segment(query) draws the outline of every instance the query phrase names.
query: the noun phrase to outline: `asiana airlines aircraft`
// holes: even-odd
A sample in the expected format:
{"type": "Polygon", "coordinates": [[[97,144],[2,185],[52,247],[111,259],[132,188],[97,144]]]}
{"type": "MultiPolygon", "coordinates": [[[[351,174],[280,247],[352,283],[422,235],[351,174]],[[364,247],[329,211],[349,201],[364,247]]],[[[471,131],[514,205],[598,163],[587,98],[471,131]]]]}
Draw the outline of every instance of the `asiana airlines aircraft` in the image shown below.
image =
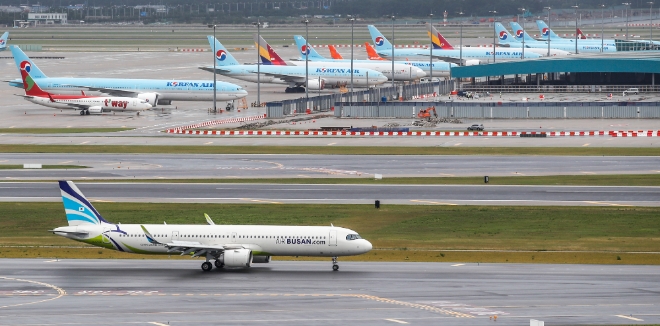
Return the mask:
{"type": "Polygon", "coordinates": [[[72,181],[59,181],[60,189],[68,225],[50,230],[55,234],[74,240],[109,249],[130,253],[164,255],[175,253],[206,258],[200,267],[206,272],[213,270],[212,260],[217,268],[248,268],[254,263],[269,263],[272,256],[298,256],[331,257],[333,271],[338,271],[337,257],[359,255],[370,251],[373,247],[370,242],[361,238],[357,232],[344,228],[332,226],[281,226],[259,225],[216,225],[206,213],[207,225],[133,224],[116,224],[106,221],[86,198],[72,181]]]}

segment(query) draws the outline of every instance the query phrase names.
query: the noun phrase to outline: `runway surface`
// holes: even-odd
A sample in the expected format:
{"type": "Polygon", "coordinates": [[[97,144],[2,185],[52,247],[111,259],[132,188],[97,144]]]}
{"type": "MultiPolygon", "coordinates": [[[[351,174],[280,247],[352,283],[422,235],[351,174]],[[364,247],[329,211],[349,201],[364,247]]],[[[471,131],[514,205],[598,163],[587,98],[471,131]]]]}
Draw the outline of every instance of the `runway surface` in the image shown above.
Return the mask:
{"type": "MultiPolygon", "coordinates": [[[[448,185],[353,185],[341,184],[337,185],[271,184],[205,184],[113,183],[77,183],[80,190],[91,200],[126,202],[190,202],[233,203],[261,202],[266,203],[284,203],[369,204],[379,199],[384,204],[462,204],[485,205],[621,205],[660,206],[660,187],[545,186],[448,185]]],[[[60,191],[56,182],[46,183],[12,183],[0,183],[0,201],[61,201],[60,191]]]]}
{"type": "Polygon", "coordinates": [[[373,325],[494,325],[491,317],[497,315],[497,325],[525,325],[532,319],[542,320],[551,325],[660,323],[659,302],[660,285],[656,266],[561,265],[416,263],[380,263],[340,262],[340,272],[331,272],[331,262],[272,262],[244,270],[216,270],[204,274],[199,267],[201,260],[98,260],[2,259],[0,263],[0,325],[119,325],[123,324],[144,325],[314,325],[344,325],[348,324],[373,325]]]}
{"type": "Polygon", "coordinates": [[[114,154],[14,154],[2,154],[1,164],[39,163],[44,164],[70,164],[88,166],[92,169],[70,170],[3,170],[2,175],[6,178],[34,178],[38,179],[87,178],[225,178],[233,177],[248,178],[273,177],[327,177],[372,176],[379,173],[385,177],[478,176],[548,175],[569,174],[651,174],[660,173],[660,157],[548,156],[497,156],[365,155],[232,155],[114,154]]]}

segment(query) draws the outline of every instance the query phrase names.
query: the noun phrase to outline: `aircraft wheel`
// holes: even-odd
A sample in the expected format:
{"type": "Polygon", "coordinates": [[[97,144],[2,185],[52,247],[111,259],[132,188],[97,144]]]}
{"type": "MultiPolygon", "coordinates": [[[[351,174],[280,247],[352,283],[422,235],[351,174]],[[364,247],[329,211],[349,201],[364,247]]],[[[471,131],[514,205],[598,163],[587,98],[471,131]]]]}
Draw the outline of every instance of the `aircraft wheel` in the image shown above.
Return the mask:
{"type": "Polygon", "coordinates": [[[218,260],[215,261],[215,266],[220,269],[224,267],[224,264],[222,263],[218,260]]]}
{"type": "Polygon", "coordinates": [[[285,90],[285,93],[293,93],[293,88],[289,87],[288,86],[285,90]]]}
{"type": "Polygon", "coordinates": [[[206,262],[202,263],[201,267],[203,271],[207,272],[212,270],[213,266],[210,262],[206,262]]]}
{"type": "Polygon", "coordinates": [[[339,266],[337,265],[333,265],[333,271],[338,271],[339,270],[339,266]]]}
{"type": "Polygon", "coordinates": [[[80,113],[80,115],[85,115],[85,111],[83,110],[81,110],[80,113]]]}
{"type": "Polygon", "coordinates": [[[90,114],[89,110],[85,110],[84,113],[85,111],[85,115],[90,115],[90,114]]]}

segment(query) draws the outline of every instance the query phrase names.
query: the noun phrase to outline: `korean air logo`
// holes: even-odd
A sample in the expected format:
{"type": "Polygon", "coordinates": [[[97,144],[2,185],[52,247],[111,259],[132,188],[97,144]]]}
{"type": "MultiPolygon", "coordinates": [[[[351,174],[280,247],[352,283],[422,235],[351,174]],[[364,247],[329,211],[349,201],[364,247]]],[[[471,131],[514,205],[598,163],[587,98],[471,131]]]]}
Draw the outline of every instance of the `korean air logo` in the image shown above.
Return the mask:
{"type": "Polygon", "coordinates": [[[221,61],[224,61],[226,59],[227,55],[225,51],[223,50],[218,50],[216,53],[216,58],[221,61]]]}
{"type": "Polygon", "coordinates": [[[517,38],[522,38],[524,35],[524,31],[522,30],[517,30],[516,33],[517,38]]]}
{"type": "Polygon", "coordinates": [[[20,69],[25,71],[29,73],[31,69],[31,64],[27,61],[22,61],[20,65],[20,69]]]}
{"type": "Polygon", "coordinates": [[[549,28],[546,27],[542,29],[542,35],[544,36],[548,36],[549,34],[549,28]]]}
{"type": "Polygon", "coordinates": [[[310,50],[307,47],[307,45],[302,45],[301,48],[301,53],[304,55],[308,55],[310,54],[310,50]]]}
{"type": "Polygon", "coordinates": [[[178,82],[171,82],[171,84],[174,88],[175,87],[178,85],[178,82]]]}
{"type": "Polygon", "coordinates": [[[384,43],[384,38],[381,36],[379,36],[375,38],[375,44],[378,46],[382,46],[384,43]]]}
{"type": "Polygon", "coordinates": [[[506,40],[508,37],[508,33],[505,31],[501,31],[499,34],[499,39],[502,40],[506,40]]]}
{"type": "Polygon", "coordinates": [[[5,40],[4,39],[0,39],[0,46],[1,46],[5,44],[5,40]]]}

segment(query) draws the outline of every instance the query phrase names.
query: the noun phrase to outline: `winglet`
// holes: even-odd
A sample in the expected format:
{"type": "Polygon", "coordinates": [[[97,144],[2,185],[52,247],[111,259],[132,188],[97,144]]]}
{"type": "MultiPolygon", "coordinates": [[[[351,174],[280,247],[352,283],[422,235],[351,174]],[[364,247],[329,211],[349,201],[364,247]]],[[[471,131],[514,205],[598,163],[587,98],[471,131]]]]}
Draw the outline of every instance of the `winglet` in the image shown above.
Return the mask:
{"type": "Polygon", "coordinates": [[[332,45],[328,45],[329,50],[331,54],[332,59],[340,60],[344,59],[338,52],[334,46],[332,45]]]}
{"type": "Polygon", "coordinates": [[[146,228],[142,225],[140,225],[141,228],[145,234],[145,237],[146,235],[148,241],[153,244],[162,244],[156,240],[155,239],[146,228]]]}
{"type": "Polygon", "coordinates": [[[208,214],[204,213],[204,215],[208,224],[211,225],[215,225],[215,224],[208,214]]]}

